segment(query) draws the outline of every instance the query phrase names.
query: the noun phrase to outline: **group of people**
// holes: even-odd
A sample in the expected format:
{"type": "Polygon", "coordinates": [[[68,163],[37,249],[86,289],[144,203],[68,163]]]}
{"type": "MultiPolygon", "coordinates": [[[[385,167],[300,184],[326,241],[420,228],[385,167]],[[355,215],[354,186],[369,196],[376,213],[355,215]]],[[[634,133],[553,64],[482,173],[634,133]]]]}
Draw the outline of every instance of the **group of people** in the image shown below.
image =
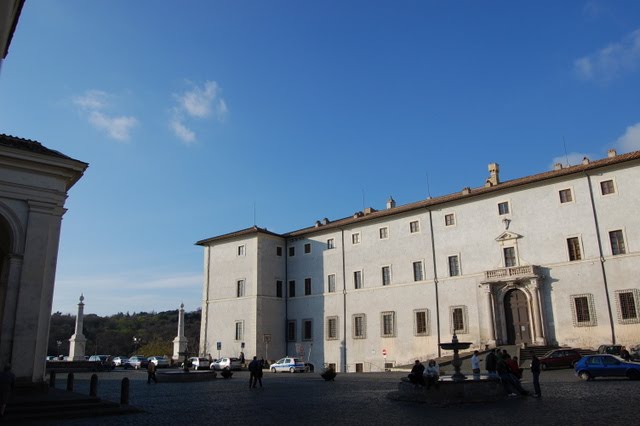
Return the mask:
{"type": "MultiPolygon", "coordinates": [[[[485,367],[490,378],[496,378],[500,380],[509,396],[528,395],[531,393],[524,389],[521,384],[523,369],[519,367],[518,357],[511,357],[507,351],[496,348],[488,353],[485,359],[485,367]]],[[[435,360],[431,359],[426,368],[419,360],[415,360],[415,363],[408,377],[410,382],[417,386],[426,386],[428,389],[433,384],[437,387],[440,374],[439,367],[435,360]]],[[[533,378],[534,392],[533,397],[541,397],[541,391],[539,382],[540,370],[540,361],[533,351],[531,351],[531,371],[533,378]]],[[[474,380],[479,380],[481,371],[479,353],[476,349],[471,358],[471,363],[474,380]]]]}
{"type": "Polygon", "coordinates": [[[437,388],[438,386],[440,374],[439,366],[434,359],[429,360],[426,368],[419,360],[415,360],[415,363],[408,377],[409,377],[410,382],[417,386],[426,386],[428,390],[433,384],[437,388]]]}
{"type": "Polygon", "coordinates": [[[248,369],[250,373],[250,379],[249,388],[256,388],[256,386],[259,382],[259,384],[262,389],[262,382],[264,363],[264,359],[258,360],[256,356],[254,356],[252,361],[249,364],[248,369]]]}
{"type": "MultiPolygon", "coordinates": [[[[521,382],[523,369],[519,367],[518,357],[511,357],[505,349],[501,351],[497,347],[488,353],[485,360],[485,367],[490,377],[498,377],[502,383],[509,396],[526,395],[531,394],[521,386],[521,382]]],[[[539,382],[540,368],[540,363],[538,358],[532,350],[531,353],[531,372],[533,377],[534,391],[533,397],[541,397],[541,391],[539,382]]]]}

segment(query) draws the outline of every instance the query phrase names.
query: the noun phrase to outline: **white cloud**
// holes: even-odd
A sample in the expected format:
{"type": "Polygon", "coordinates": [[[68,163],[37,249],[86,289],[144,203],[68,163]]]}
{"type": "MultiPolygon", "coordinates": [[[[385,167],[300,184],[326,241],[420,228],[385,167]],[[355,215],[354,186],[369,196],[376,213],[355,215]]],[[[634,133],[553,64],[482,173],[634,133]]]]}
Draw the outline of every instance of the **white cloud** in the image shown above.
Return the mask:
{"type": "Polygon", "coordinates": [[[96,128],[107,132],[108,135],[112,138],[119,141],[128,141],[130,138],[130,132],[133,127],[137,125],[137,120],[133,117],[122,116],[116,117],[110,117],[98,111],[91,111],[89,115],[89,122],[95,126],[96,128]]]}
{"type": "Polygon", "coordinates": [[[572,152],[567,154],[568,155],[554,157],[549,167],[549,168],[554,170],[555,164],[559,163],[563,165],[563,167],[571,166],[581,164],[584,158],[588,158],[592,160],[596,158],[594,155],[587,153],[572,152]]]}
{"type": "Polygon", "coordinates": [[[584,57],[574,60],[574,70],[579,78],[586,80],[593,80],[610,81],[624,73],[631,72],[640,67],[640,28],[624,37],[620,42],[612,44],[584,57]]]}
{"type": "Polygon", "coordinates": [[[97,110],[105,108],[109,97],[107,93],[103,91],[97,90],[87,90],[83,95],[74,97],[72,100],[73,103],[82,109],[87,110],[97,110]]]}
{"type": "Polygon", "coordinates": [[[193,143],[196,139],[196,134],[182,123],[178,117],[174,117],[170,124],[171,128],[179,139],[188,144],[193,143]]]}
{"type": "Polygon", "coordinates": [[[72,98],[72,103],[77,106],[82,114],[85,115],[90,124],[99,130],[104,131],[111,138],[120,141],[129,141],[131,130],[138,124],[138,120],[132,116],[124,116],[110,115],[102,111],[109,107],[113,96],[103,91],[94,89],[85,91],[83,95],[77,96],[72,98]]]}
{"type": "Polygon", "coordinates": [[[626,128],[625,133],[616,140],[615,145],[617,148],[623,152],[628,152],[633,151],[640,150],[640,122],[626,128]]]}
{"type": "Polygon", "coordinates": [[[216,81],[205,81],[202,86],[192,85],[191,89],[179,94],[174,94],[177,104],[171,111],[169,126],[177,137],[185,143],[190,144],[196,141],[196,133],[190,129],[190,119],[203,120],[214,118],[221,122],[224,122],[229,112],[226,102],[220,95],[220,88],[216,81]]]}

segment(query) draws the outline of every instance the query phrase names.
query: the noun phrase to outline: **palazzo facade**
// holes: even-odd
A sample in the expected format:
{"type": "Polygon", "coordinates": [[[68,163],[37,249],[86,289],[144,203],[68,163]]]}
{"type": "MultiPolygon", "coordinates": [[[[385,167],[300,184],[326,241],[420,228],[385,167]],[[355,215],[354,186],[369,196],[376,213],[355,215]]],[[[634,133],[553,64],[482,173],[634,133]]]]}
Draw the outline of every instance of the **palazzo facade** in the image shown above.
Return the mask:
{"type": "Polygon", "coordinates": [[[497,163],[489,164],[489,176],[483,186],[398,207],[390,197],[384,210],[369,208],[341,220],[321,219],[310,227],[282,234],[255,227],[198,241],[204,249],[204,277],[200,350],[202,354],[234,356],[240,352],[272,359],[296,354],[317,366],[333,364],[341,371],[380,371],[386,367],[444,354],[437,344],[451,340],[454,333],[477,349],[505,344],[531,345],[558,345],[588,348],[613,342],[631,346],[640,343],[640,194],[640,151],[619,155],[611,149],[607,158],[567,167],[557,165],[552,171],[501,182],[497,163]]]}

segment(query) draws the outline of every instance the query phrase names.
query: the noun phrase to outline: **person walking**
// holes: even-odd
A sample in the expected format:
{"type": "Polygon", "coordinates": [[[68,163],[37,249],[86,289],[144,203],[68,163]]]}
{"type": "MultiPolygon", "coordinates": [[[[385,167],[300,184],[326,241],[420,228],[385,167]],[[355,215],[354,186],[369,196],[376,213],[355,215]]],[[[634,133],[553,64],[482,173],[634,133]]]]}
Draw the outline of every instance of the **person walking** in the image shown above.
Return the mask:
{"type": "Polygon", "coordinates": [[[541,372],[539,359],[533,351],[531,351],[531,365],[530,365],[532,376],[533,376],[534,394],[533,396],[537,398],[541,397],[541,391],[539,381],[540,372],[541,372]]]}
{"type": "Polygon", "coordinates": [[[147,367],[147,371],[148,377],[147,382],[149,385],[153,379],[153,382],[157,384],[156,371],[156,364],[150,361],[149,360],[147,367]]]}
{"type": "Polygon", "coordinates": [[[480,363],[479,354],[478,350],[475,350],[472,357],[471,358],[472,371],[474,380],[479,380],[480,378],[480,363]]]}
{"type": "Polygon", "coordinates": [[[15,374],[11,371],[11,367],[8,363],[0,374],[0,417],[4,417],[5,413],[6,406],[8,403],[12,392],[15,386],[15,374]]]}
{"type": "Polygon", "coordinates": [[[257,367],[256,365],[255,375],[254,388],[256,387],[255,384],[256,380],[259,384],[261,389],[262,387],[262,381],[264,365],[264,360],[262,357],[258,362],[257,367]]]}
{"type": "Polygon", "coordinates": [[[257,372],[259,368],[259,361],[258,361],[256,356],[254,356],[252,360],[249,364],[248,369],[250,373],[250,377],[249,388],[255,388],[258,379],[257,376],[257,372]]]}
{"type": "Polygon", "coordinates": [[[496,373],[497,361],[496,352],[495,354],[496,350],[495,348],[490,351],[485,360],[485,368],[487,371],[490,378],[494,378],[497,377],[496,373]]]}

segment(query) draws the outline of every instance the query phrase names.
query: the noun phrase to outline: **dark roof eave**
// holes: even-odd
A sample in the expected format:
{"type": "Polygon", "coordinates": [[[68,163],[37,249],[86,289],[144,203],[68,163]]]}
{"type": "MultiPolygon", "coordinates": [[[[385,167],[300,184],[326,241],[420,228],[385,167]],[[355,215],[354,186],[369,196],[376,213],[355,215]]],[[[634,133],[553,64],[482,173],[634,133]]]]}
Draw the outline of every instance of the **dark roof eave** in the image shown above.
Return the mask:
{"type": "Polygon", "coordinates": [[[206,246],[212,242],[230,239],[248,235],[260,233],[274,236],[282,238],[282,235],[269,231],[265,228],[262,228],[255,226],[241,230],[233,232],[210,238],[201,240],[196,242],[195,245],[206,246]]]}

